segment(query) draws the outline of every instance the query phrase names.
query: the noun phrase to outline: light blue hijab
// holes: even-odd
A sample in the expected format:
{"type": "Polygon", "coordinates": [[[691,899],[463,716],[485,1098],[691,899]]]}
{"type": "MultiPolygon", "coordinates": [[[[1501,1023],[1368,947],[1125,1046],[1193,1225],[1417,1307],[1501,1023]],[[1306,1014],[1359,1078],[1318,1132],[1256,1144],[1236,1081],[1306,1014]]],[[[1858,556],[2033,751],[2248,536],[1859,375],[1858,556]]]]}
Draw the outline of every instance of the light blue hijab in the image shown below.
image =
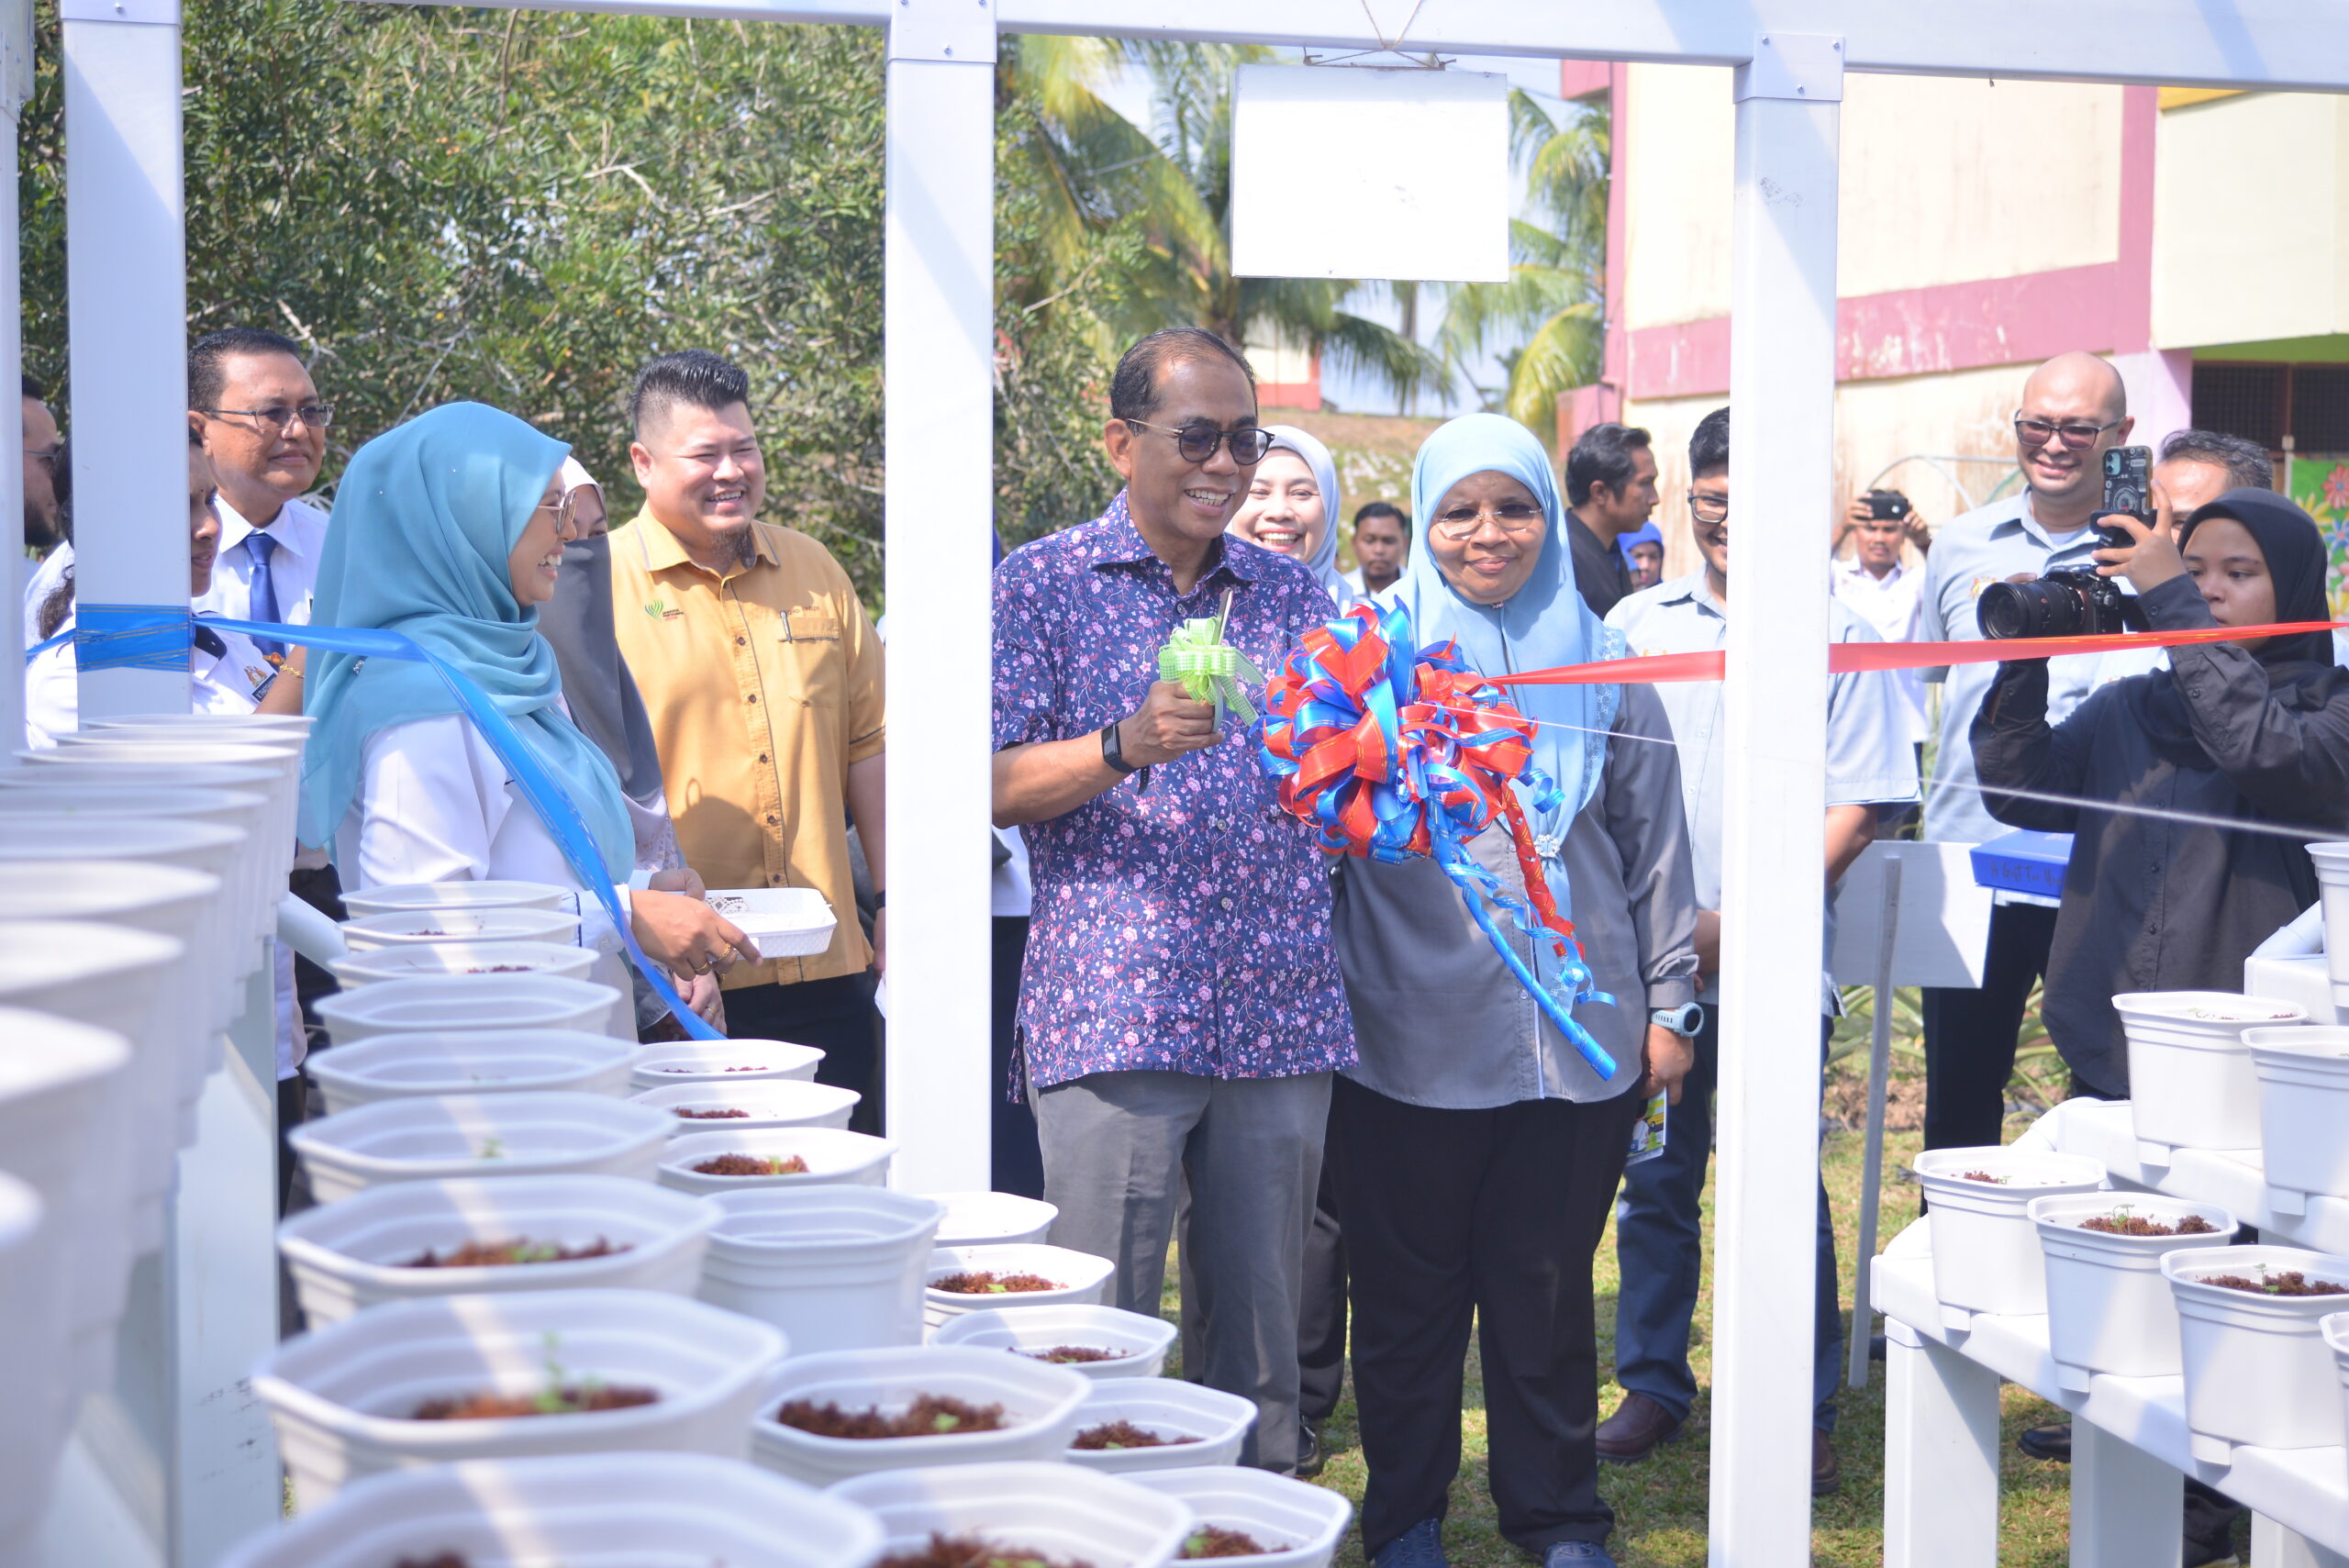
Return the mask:
{"type": "MultiPolygon", "coordinates": [[[[1504,605],[1486,608],[1461,595],[1442,575],[1430,538],[1411,552],[1393,596],[1408,613],[1420,647],[1455,639],[1468,664],[1486,675],[1575,664],[1621,656],[1623,640],[1589,611],[1575,588],[1569,546],[1562,532],[1563,507],[1546,451],[1525,427],[1500,416],[1478,413],[1450,420],[1431,436],[1419,451],[1413,472],[1412,513],[1425,533],[1432,529],[1441,502],[1453,485],[1477,473],[1497,472],[1516,479],[1538,501],[1547,520],[1538,558],[1527,582],[1504,605]]],[[[1502,687],[1511,704],[1539,723],[1533,747],[1535,764],[1558,783],[1565,796],[1559,808],[1531,814],[1545,858],[1554,858],[1566,828],[1597,789],[1608,753],[1607,736],[1620,702],[1620,685],[1502,687]]]]}
{"type": "MultiPolygon", "coordinates": [[[[521,608],[512,592],[507,562],[569,448],[507,413],[473,402],[438,407],[370,441],[355,453],[338,489],[314,603],[318,626],[398,630],[481,685],[577,806],[614,881],[625,880],[633,859],[633,837],[617,775],[607,759],[559,708],[560,679],[555,654],[537,631],[538,607],[521,608]]],[[[306,750],[298,838],[306,844],[330,844],[361,786],[364,743],[377,730],[462,711],[440,677],[424,663],[328,653],[312,662],[306,681],[306,710],[316,718],[306,750]]]]}

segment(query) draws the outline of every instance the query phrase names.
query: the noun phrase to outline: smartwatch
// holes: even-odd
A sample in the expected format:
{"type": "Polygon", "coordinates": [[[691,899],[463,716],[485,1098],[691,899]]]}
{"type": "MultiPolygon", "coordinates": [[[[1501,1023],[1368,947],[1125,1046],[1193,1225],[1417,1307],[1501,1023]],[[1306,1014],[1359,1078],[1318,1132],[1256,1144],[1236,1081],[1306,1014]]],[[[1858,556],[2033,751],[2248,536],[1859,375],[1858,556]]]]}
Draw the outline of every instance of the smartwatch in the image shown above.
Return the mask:
{"type": "Polygon", "coordinates": [[[1664,1028],[1685,1038],[1693,1038],[1699,1032],[1704,1017],[1702,1006],[1692,1002],[1675,1008],[1653,1009],[1651,1014],[1651,1024],[1664,1028]]]}
{"type": "Polygon", "coordinates": [[[1119,732],[1119,724],[1112,722],[1100,732],[1100,741],[1103,760],[1108,766],[1121,775],[1130,775],[1138,771],[1141,765],[1130,763],[1123,758],[1119,732]]]}

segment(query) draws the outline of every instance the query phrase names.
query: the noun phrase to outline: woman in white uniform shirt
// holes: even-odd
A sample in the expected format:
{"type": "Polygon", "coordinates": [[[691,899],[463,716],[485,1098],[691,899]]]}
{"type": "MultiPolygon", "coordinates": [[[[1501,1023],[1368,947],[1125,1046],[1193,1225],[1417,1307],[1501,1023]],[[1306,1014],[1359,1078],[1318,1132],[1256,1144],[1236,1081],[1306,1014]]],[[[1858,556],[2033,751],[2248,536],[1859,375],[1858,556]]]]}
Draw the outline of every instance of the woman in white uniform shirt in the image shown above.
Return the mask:
{"type": "MultiPolygon", "coordinates": [[[[340,484],[316,595],[316,625],[399,630],[473,677],[579,809],[647,955],[681,973],[706,974],[758,956],[748,938],[708,908],[690,871],[637,873],[629,814],[612,765],[572,721],[562,703],[556,658],[537,629],[538,606],[552,598],[571,517],[559,474],[568,449],[514,417],[479,404],[453,404],[425,414],[360,449],[340,484]]],[[[304,843],[331,842],[347,889],[431,881],[518,879],[579,890],[584,940],[596,946],[597,907],[496,755],[437,675],[423,663],[319,653],[307,678],[306,708],[317,719],[306,753],[300,836],[304,843]]]]}

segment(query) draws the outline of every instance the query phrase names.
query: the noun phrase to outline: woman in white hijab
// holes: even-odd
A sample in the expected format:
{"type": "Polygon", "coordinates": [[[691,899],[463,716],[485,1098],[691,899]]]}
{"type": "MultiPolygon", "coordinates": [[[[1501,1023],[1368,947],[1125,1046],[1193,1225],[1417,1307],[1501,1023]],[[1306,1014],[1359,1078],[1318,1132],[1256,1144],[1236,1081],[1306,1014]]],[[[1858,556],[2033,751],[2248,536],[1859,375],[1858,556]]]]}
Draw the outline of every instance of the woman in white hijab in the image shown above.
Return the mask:
{"type": "Polygon", "coordinates": [[[1248,494],[1227,530],[1264,548],[1298,560],[1308,567],[1342,612],[1355,596],[1338,570],[1334,521],[1341,514],[1341,499],[1332,456],[1323,443],[1305,430],[1289,425],[1265,426],[1275,441],[1254,471],[1248,494]]]}

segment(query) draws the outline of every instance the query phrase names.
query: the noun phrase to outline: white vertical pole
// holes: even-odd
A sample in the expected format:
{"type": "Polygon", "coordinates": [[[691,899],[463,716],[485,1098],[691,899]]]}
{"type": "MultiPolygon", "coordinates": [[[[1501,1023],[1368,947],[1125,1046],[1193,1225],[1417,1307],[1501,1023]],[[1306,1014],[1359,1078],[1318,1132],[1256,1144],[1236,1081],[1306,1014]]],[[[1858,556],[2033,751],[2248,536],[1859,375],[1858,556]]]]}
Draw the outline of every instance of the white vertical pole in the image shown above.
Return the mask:
{"type": "Polygon", "coordinates": [[[890,986],[886,1078],[888,1132],[897,1146],[892,1180],[913,1192],[979,1189],[989,1185],[989,1104],[1003,1086],[990,1082],[989,764],[992,457],[994,10],[990,0],[898,0],[888,32],[885,319],[886,584],[893,691],[913,718],[899,728],[887,754],[889,908],[890,986]]]}
{"type": "MultiPolygon", "coordinates": [[[[7,167],[0,172],[0,396],[6,384],[19,384],[22,372],[18,181],[17,161],[18,118],[31,91],[34,67],[31,0],[6,0],[0,4],[0,110],[7,117],[7,167]]],[[[21,424],[14,443],[0,443],[0,650],[21,647],[23,588],[28,572],[17,529],[23,508],[23,444],[21,424]]],[[[0,735],[9,741],[0,749],[0,768],[13,765],[23,730],[24,682],[18,678],[0,680],[0,735]]]]}
{"type": "MultiPolygon", "coordinates": [[[[188,600],[185,479],[185,298],[179,13],[177,0],[64,0],[61,6],[67,157],[67,231],[77,601],[85,604],[184,606],[188,600]]],[[[187,709],[190,684],[184,662],[179,671],[109,670],[82,674],[79,703],[83,718],[187,709]]]]}
{"type": "MultiPolygon", "coordinates": [[[[2070,1484],[2070,1568],[2178,1568],[2183,1554],[2178,1526],[2184,1482],[2181,1473],[2123,1439],[2082,1418],[2072,1422],[2073,1442],[2070,1484]]],[[[2274,1559],[2258,1557],[2264,1568],[2274,1559]]]]}
{"type": "Polygon", "coordinates": [[[1842,39],[1782,34],[1757,39],[1754,61],[1737,71],[1731,330],[1733,600],[1725,696],[1729,764],[1725,822],[1709,1560],[1716,1568],[1790,1568],[1809,1563],[1820,1012],[1824,900],[1824,781],[1828,578],[1822,563],[1831,503],[1837,166],[1842,39]]]}
{"type": "Polygon", "coordinates": [[[1882,1162],[1892,1016],[1896,994],[1893,983],[1903,862],[1898,851],[1885,855],[1877,963],[1875,977],[1862,1198],[1857,1243],[1852,1266],[1854,1303],[1848,1348],[1848,1381],[1854,1388],[1865,1388],[1869,1376],[1869,1342],[1872,1329],[1871,1287],[1881,1192],[1882,1162]]]}
{"type": "MultiPolygon", "coordinates": [[[[1993,1568],[1998,1560],[1999,1427],[1998,1374],[1943,1344],[1920,1337],[1905,1324],[1888,1319],[1887,1404],[1886,1408],[1884,1568],[1993,1568]]],[[[2173,1502],[2165,1518],[2174,1522],[2177,1509],[2173,1502]]]]}

